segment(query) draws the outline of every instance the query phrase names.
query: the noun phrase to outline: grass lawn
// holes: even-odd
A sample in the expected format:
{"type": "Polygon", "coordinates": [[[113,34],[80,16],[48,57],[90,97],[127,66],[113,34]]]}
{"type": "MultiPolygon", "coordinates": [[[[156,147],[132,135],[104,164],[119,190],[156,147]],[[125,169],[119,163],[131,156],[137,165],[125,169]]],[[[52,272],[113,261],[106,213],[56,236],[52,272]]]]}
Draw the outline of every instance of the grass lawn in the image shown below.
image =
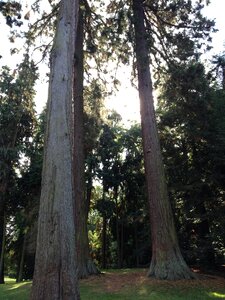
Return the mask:
{"type": "MultiPolygon", "coordinates": [[[[146,270],[107,270],[102,275],[91,277],[80,282],[81,299],[86,300],[155,300],[217,300],[225,299],[225,279],[220,277],[214,276],[200,275],[199,279],[189,281],[183,280],[174,282],[162,281],[146,278],[146,270]]],[[[28,300],[31,286],[31,282],[25,282],[18,284],[14,281],[6,278],[6,285],[0,285],[0,300],[28,300]]]]}
{"type": "Polygon", "coordinates": [[[15,283],[15,280],[7,278],[6,277],[5,282],[7,283],[0,285],[0,299],[3,300],[28,300],[29,296],[28,297],[31,286],[31,282],[15,283]]]}

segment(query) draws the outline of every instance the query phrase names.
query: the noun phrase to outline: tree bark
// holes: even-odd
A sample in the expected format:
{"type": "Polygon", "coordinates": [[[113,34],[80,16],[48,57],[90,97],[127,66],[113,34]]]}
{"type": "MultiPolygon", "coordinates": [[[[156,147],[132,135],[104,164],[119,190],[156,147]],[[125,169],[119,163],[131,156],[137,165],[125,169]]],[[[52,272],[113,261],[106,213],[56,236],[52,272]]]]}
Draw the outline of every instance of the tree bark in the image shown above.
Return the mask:
{"type": "Polygon", "coordinates": [[[44,156],[40,205],[38,227],[37,248],[36,253],[34,277],[31,298],[33,300],[44,300],[48,299],[61,300],[75,300],[80,299],[78,288],[77,273],[77,260],[75,246],[75,222],[74,217],[75,211],[73,187],[74,183],[72,169],[72,150],[73,146],[72,119],[72,99],[73,77],[75,50],[75,42],[77,31],[77,25],[79,4],[77,0],[62,0],[61,3],[55,39],[51,56],[51,66],[49,90],[48,109],[44,156]]]}
{"type": "Polygon", "coordinates": [[[74,145],[75,143],[74,152],[74,195],[77,209],[76,214],[77,235],[76,237],[78,261],[78,278],[87,278],[89,275],[98,274],[99,272],[90,256],[88,234],[87,224],[89,207],[85,193],[84,168],[85,170],[84,155],[84,119],[83,90],[84,70],[83,63],[84,65],[83,50],[83,13],[81,8],[79,11],[79,18],[77,32],[77,36],[75,48],[74,83],[74,145]]]}
{"type": "MultiPolygon", "coordinates": [[[[199,201],[196,207],[196,212],[200,219],[202,219],[200,223],[195,224],[195,230],[197,234],[198,237],[197,242],[199,250],[201,250],[202,253],[199,262],[203,265],[209,267],[215,266],[215,254],[213,245],[210,236],[210,225],[209,221],[207,217],[207,211],[205,206],[205,202],[206,201],[203,200],[199,201]]],[[[204,200],[207,195],[206,195],[199,193],[199,198],[204,200]]]]}
{"type": "Polygon", "coordinates": [[[136,266],[138,268],[140,264],[139,261],[138,246],[138,225],[136,219],[134,222],[134,240],[135,250],[136,266]]]}
{"type": "Polygon", "coordinates": [[[120,268],[121,268],[121,249],[120,238],[119,221],[119,215],[118,198],[118,187],[116,187],[118,186],[114,187],[114,195],[116,206],[116,232],[117,248],[117,267],[120,268]]]}
{"type": "MultiPolygon", "coordinates": [[[[204,265],[206,264],[211,267],[216,264],[215,263],[215,254],[213,245],[211,241],[210,234],[210,225],[209,221],[207,217],[207,212],[205,204],[205,202],[207,198],[207,192],[205,193],[201,190],[198,192],[195,191],[195,196],[197,193],[197,196],[200,200],[196,206],[195,212],[199,217],[201,220],[201,222],[196,224],[195,225],[198,237],[198,245],[201,250],[204,254],[199,256],[203,256],[205,257],[200,257],[200,263],[204,265]],[[207,247],[207,252],[206,250],[207,247]]],[[[195,169],[198,170],[202,167],[199,166],[199,156],[197,152],[196,145],[194,139],[193,139],[191,144],[192,152],[192,163],[195,169]]]]}
{"type": "Polygon", "coordinates": [[[26,242],[26,232],[23,237],[23,241],[21,254],[19,266],[19,270],[18,275],[17,282],[22,282],[23,278],[24,262],[25,258],[26,242]]]}
{"type": "Polygon", "coordinates": [[[103,215],[103,220],[102,237],[102,268],[105,269],[106,269],[106,250],[107,234],[107,220],[105,215],[103,215]]]}
{"type": "Polygon", "coordinates": [[[152,242],[152,256],[151,263],[148,275],[161,279],[173,280],[187,278],[185,279],[194,278],[193,274],[187,266],[181,254],[179,247],[173,219],[172,211],[168,197],[167,187],[161,153],[155,115],[153,97],[153,89],[150,70],[150,65],[144,20],[143,0],[133,0],[134,25],[135,33],[135,48],[137,64],[141,119],[144,157],[145,173],[147,184],[147,188],[150,211],[150,218],[152,242]]]}
{"type": "Polygon", "coordinates": [[[121,264],[121,268],[123,268],[124,258],[124,216],[122,216],[121,221],[121,230],[120,245],[120,250],[121,264]]]}
{"type": "Polygon", "coordinates": [[[0,284],[4,284],[5,283],[4,278],[4,254],[5,250],[6,234],[6,220],[4,208],[4,203],[3,199],[1,199],[3,205],[0,205],[0,284]]]}
{"type": "Polygon", "coordinates": [[[222,66],[222,87],[225,92],[225,67],[223,64],[222,66]]]}
{"type": "Polygon", "coordinates": [[[93,187],[93,180],[92,176],[93,177],[92,173],[93,169],[93,164],[91,161],[88,165],[87,163],[87,176],[86,193],[86,199],[88,210],[89,211],[91,200],[92,191],[93,187]]]}

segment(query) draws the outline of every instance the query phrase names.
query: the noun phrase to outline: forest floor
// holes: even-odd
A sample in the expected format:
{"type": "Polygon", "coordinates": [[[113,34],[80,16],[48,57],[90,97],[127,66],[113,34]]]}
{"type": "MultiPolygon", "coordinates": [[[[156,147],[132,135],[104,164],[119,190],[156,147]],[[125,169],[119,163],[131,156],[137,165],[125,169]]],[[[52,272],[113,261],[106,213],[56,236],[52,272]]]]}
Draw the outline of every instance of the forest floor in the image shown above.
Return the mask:
{"type": "MultiPolygon", "coordinates": [[[[93,276],[88,279],[81,280],[80,282],[81,300],[162,300],[218,300],[225,299],[225,278],[220,276],[202,273],[198,270],[194,270],[198,275],[198,280],[182,280],[173,282],[169,281],[162,281],[146,277],[146,270],[142,269],[124,269],[122,270],[110,270],[104,271],[100,276],[93,276]]],[[[31,286],[31,282],[25,282],[18,284],[15,281],[8,279],[6,284],[0,286],[0,300],[28,300],[31,286]]]]}
{"type": "Polygon", "coordinates": [[[99,299],[106,300],[114,300],[118,299],[123,300],[127,299],[132,300],[197,300],[220,299],[225,299],[225,278],[219,276],[203,273],[199,270],[194,270],[197,274],[198,279],[196,280],[162,281],[146,277],[147,270],[139,269],[127,269],[122,270],[108,270],[99,276],[93,276],[88,279],[81,280],[81,293],[90,290],[90,298],[82,298],[85,299],[90,299],[95,300],[99,299]]]}

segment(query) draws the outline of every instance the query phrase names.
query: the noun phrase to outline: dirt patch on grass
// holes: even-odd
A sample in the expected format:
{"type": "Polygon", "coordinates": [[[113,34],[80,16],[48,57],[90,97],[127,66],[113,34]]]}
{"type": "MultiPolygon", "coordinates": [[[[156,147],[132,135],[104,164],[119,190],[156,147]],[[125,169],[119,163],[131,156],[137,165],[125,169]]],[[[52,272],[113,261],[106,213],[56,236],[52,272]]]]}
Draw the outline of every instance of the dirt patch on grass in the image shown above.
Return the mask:
{"type": "Polygon", "coordinates": [[[163,289],[165,288],[165,290],[176,288],[183,290],[192,288],[196,288],[211,289],[209,288],[218,289],[225,289],[225,278],[217,276],[204,274],[197,272],[198,279],[195,280],[164,281],[146,277],[147,270],[133,271],[131,270],[127,271],[119,270],[117,271],[107,271],[100,275],[96,276],[91,276],[90,278],[82,280],[82,283],[87,284],[107,292],[119,292],[125,289],[132,289],[137,287],[146,286],[163,289]]]}

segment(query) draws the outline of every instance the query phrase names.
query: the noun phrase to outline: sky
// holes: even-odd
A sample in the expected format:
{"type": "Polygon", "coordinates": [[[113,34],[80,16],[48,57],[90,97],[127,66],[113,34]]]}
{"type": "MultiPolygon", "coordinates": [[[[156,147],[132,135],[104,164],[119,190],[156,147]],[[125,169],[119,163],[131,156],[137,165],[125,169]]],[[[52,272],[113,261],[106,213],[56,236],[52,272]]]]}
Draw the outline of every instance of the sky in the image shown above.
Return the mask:
{"type": "MultiPolygon", "coordinates": [[[[120,88],[116,96],[111,98],[107,100],[108,107],[116,109],[122,116],[125,124],[130,120],[133,120],[138,122],[140,121],[139,102],[138,93],[136,89],[131,86],[130,81],[126,75],[126,74],[130,75],[130,70],[125,68],[120,70],[121,78],[123,78],[123,83],[120,88]]],[[[213,48],[208,57],[221,52],[225,49],[225,0],[211,0],[211,4],[204,8],[204,15],[209,17],[211,19],[215,19],[216,23],[216,27],[219,31],[215,34],[212,35],[213,39],[212,44],[213,48]]]]}
{"type": "MultiPolygon", "coordinates": [[[[125,124],[129,123],[129,121],[140,121],[138,93],[136,89],[131,86],[129,77],[131,73],[130,67],[121,67],[118,71],[118,78],[121,82],[118,92],[106,100],[106,104],[108,108],[116,110],[122,117],[125,124]]],[[[225,44],[225,18],[224,14],[225,10],[225,0],[211,0],[211,4],[204,9],[204,15],[208,16],[211,19],[215,19],[218,32],[212,35],[213,38],[211,55],[218,54],[223,51],[225,44]]],[[[3,57],[0,61],[0,66],[4,65],[8,65],[13,69],[21,58],[19,55],[15,55],[11,56],[9,52],[9,48],[15,47],[19,49],[22,48],[23,42],[17,42],[14,44],[8,42],[9,28],[5,23],[5,19],[0,15],[0,23],[1,27],[0,36],[0,53],[3,57]]],[[[47,100],[48,86],[45,76],[42,76],[42,80],[37,83],[36,88],[37,93],[35,99],[37,113],[41,112],[47,100]]],[[[45,74],[49,71],[46,66],[42,65],[40,71],[41,74],[45,74]]],[[[24,15],[29,9],[28,4],[24,9],[24,15]]]]}

